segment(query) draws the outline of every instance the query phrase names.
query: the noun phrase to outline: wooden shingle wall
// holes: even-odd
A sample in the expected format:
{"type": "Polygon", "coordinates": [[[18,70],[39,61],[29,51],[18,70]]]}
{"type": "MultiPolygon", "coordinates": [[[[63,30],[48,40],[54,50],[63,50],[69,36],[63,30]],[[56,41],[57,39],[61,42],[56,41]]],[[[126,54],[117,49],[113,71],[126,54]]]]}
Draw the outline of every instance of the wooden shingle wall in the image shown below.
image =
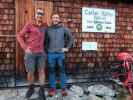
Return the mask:
{"type": "Polygon", "coordinates": [[[15,29],[15,4],[14,0],[0,0],[0,70],[5,69],[14,69],[15,65],[15,52],[16,54],[15,49],[16,45],[14,44],[16,44],[15,29]]]}
{"type": "MultiPolygon", "coordinates": [[[[84,73],[99,72],[103,73],[104,72],[108,72],[109,70],[108,66],[103,66],[110,62],[114,60],[115,60],[116,52],[117,54],[119,47],[123,47],[127,48],[128,51],[132,53],[133,51],[133,8],[133,4],[119,3],[113,3],[105,1],[102,2],[97,0],[90,0],[92,1],[86,0],[43,0],[46,1],[53,2],[53,11],[57,11],[60,13],[63,24],[69,27],[74,37],[74,41],[75,45],[66,55],[66,60],[67,68],[69,72],[76,72],[78,71],[84,73]],[[102,8],[109,9],[115,9],[116,11],[116,32],[114,33],[83,33],[81,29],[82,24],[81,21],[81,8],[85,6],[86,7],[102,8]],[[81,45],[82,41],[94,41],[98,42],[98,51],[96,52],[83,52],[81,49],[81,45]],[[81,65],[80,67],[77,65],[81,65]]],[[[25,16],[22,22],[24,23],[18,25],[18,30],[15,30],[15,17],[17,17],[15,14],[15,0],[0,0],[0,68],[12,68],[15,64],[16,60],[15,56],[16,56],[16,42],[15,31],[18,32],[22,27],[28,18],[28,20],[30,20],[32,16],[23,9],[19,9],[23,12],[19,14],[23,14],[27,13],[27,16],[25,16]]],[[[17,54],[18,59],[17,60],[21,60],[19,64],[23,66],[22,57],[23,55],[19,54],[18,56],[17,54]]],[[[18,0],[19,1],[24,1],[29,2],[29,0],[18,0]]],[[[19,48],[17,52],[22,52],[19,48]]],[[[38,0],[30,0],[32,2],[38,0]]],[[[29,7],[26,5],[21,5],[24,6],[29,7]]],[[[24,15],[18,15],[21,17],[24,15]]],[[[17,67],[20,68],[20,66],[17,67]]],[[[22,70],[24,70],[23,67],[22,70]]]]}
{"type": "MultiPolygon", "coordinates": [[[[73,32],[75,46],[71,49],[69,53],[66,54],[66,61],[69,72],[77,72],[77,70],[82,73],[88,73],[88,76],[91,76],[90,73],[100,73],[99,76],[104,74],[109,73],[109,63],[115,60],[115,57],[120,47],[123,47],[128,49],[126,50],[132,53],[133,53],[133,12],[132,14],[133,8],[133,4],[119,3],[103,1],[94,0],[90,1],[84,0],[53,0],[54,2],[54,10],[59,12],[61,16],[62,22],[71,29],[72,34],[73,32]],[[82,7],[87,7],[107,9],[115,9],[116,11],[116,32],[114,33],[92,33],[94,32],[83,33],[81,29],[82,25],[81,10],[82,7]],[[81,45],[83,40],[84,41],[98,42],[98,51],[96,52],[85,52],[81,50],[81,45]],[[77,66],[77,65],[81,65],[82,66],[77,66]]],[[[84,74],[83,77],[85,77],[84,74]]]]}

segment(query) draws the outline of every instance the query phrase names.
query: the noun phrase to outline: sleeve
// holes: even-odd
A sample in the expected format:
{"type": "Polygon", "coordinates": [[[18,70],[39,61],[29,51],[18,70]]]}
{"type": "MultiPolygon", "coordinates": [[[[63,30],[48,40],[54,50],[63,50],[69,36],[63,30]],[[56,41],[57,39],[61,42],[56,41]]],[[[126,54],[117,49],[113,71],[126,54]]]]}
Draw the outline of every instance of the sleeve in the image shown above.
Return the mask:
{"type": "Polygon", "coordinates": [[[67,48],[71,48],[73,44],[73,37],[69,29],[67,28],[65,28],[65,30],[66,42],[67,43],[66,46],[67,48]]]}
{"type": "Polygon", "coordinates": [[[23,28],[17,35],[17,39],[19,43],[23,50],[25,50],[27,47],[25,40],[25,33],[28,33],[29,31],[29,24],[26,24],[23,28]]]}
{"type": "Polygon", "coordinates": [[[45,32],[44,41],[44,45],[46,52],[48,49],[49,42],[48,31],[48,27],[45,32]]]}

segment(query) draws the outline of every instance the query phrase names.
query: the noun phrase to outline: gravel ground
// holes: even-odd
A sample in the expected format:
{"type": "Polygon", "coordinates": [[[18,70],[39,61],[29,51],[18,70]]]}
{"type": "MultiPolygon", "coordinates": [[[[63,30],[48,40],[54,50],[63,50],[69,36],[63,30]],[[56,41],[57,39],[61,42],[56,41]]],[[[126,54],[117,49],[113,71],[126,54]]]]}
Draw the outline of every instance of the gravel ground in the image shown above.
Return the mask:
{"type": "MultiPolygon", "coordinates": [[[[8,89],[0,90],[0,100],[26,100],[24,97],[27,90],[27,88],[21,88],[17,89],[8,89]]],[[[60,91],[59,93],[60,89],[59,91],[58,89],[56,97],[47,97],[47,100],[91,100],[86,98],[89,96],[85,95],[84,95],[78,99],[72,99],[70,95],[71,95],[69,89],[68,92],[68,96],[64,97],[65,98],[60,97],[60,93],[59,95],[60,91]]],[[[118,95],[119,94],[121,94],[117,96],[120,98],[109,99],[112,100],[131,100],[129,95],[125,94],[126,93],[121,91],[123,91],[122,88],[117,88],[118,95]]],[[[38,97],[38,88],[36,88],[35,91],[34,95],[32,96],[30,100],[39,100],[38,97]]],[[[97,98],[99,99],[92,99],[95,100],[107,100],[105,99],[97,98]]],[[[48,94],[47,89],[45,92],[46,97],[48,94]]]]}

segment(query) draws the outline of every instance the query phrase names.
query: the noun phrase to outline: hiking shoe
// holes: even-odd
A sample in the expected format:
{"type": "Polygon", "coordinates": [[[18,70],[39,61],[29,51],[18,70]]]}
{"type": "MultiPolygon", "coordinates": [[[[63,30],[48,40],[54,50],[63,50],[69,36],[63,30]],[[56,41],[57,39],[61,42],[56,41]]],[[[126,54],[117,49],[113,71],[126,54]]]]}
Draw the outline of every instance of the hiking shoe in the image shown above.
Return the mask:
{"type": "Polygon", "coordinates": [[[66,89],[62,89],[61,92],[62,96],[67,96],[67,92],[66,89]]]}
{"type": "Polygon", "coordinates": [[[25,98],[29,99],[32,95],[34,92],[34,87],[32,86],[31,85],[26,93],[25,98]]]}
{"type": "Polygon", "coordinates": [[[52,89],[49,90],[49,95],[50,97],[55,96],[56,92],[56,90],[52,88],[52,89]]]}
{"type": "Polygon", "coordinates": [[[44,87],[40,87],[39,92],[39,100],[46,100],[45,94],[45,90],[44,87]]]}

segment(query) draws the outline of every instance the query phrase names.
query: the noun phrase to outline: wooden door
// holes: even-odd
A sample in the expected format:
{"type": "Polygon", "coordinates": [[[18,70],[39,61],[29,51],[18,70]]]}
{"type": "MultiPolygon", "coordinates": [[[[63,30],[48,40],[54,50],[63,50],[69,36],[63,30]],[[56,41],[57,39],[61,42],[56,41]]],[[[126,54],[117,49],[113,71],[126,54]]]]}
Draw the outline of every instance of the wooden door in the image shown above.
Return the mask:
{"type": "MultiPolygon", "coordinates": [[[[31,21],[34,17],[36,9],[39,8],[43,9],[45,13],[45,15],[43,19],[43,21],[49,24],[50,22],[50,16],[53,10],[53,2],[52,2],[48,0],[49,1],[37,0],[14,0],[16,1],[15,5],[16,3],[16,34],[18,34],[18,33],[23,27],[26,23],[31,21]]],[[[25,71],[24,63],[23,58],[24,54],[23,51],[17,41],[15,42],[17,42],[16,45],[16,69],[17,73],[24,73],[25,71]]]]}

